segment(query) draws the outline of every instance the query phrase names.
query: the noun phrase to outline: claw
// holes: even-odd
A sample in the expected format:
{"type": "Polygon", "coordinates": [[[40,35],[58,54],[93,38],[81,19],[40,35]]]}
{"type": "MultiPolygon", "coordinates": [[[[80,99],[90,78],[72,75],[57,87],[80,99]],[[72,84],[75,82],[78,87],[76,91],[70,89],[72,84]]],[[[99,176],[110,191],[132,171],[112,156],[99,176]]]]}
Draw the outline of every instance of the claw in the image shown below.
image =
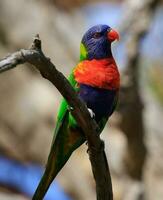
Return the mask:
{"type": "Polygon", "coordinates": [[[73,107],[69,106],[67,108],[69,112],[73,111],[75,109],[73,107]]]}
{"type": "Polygon", "coordinates": [[[95,113],[91,110],[93,109],[88,108],[88,110],[90,114],[91,118],[95,118],[95,113]]]}

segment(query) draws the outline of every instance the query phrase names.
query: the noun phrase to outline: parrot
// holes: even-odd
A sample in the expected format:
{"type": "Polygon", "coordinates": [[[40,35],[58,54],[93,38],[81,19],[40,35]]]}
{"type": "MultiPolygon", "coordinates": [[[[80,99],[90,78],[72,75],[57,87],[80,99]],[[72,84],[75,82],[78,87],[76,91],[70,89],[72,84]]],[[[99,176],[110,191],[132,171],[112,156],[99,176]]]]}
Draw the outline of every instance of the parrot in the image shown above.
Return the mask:
{"type": "MultiPolygon", "coordinates": [[[[107,121],[114,111],[116,107],[118,101],[120,82],[120,74],[116,63],[114,59],[112,54],[111,45],[115,40],[119,40],[119,33],[114,29],[107,25],[103,24],[98,24],[88,29],[84,35],[81,41],[80,48],[80,58],[78,63],[72,70],[68,78],[71,85],[77,93],[79,98],[85,103],[92,118],[94,118],[98,125],[101,133],[104,128],[107,121]]],[[[72,153],[80,146],[86,141],[84,134],[81,128],[77,123],[71,113],[71,108],[68,104],[64,98],[60,105],[60,106],[57,118],[56,126],[50,151],[45,171],[39,184],[33,196],[33,200],[42,200],[44,197],[50,185],[59,172],[68,160],[72,153]]]]}

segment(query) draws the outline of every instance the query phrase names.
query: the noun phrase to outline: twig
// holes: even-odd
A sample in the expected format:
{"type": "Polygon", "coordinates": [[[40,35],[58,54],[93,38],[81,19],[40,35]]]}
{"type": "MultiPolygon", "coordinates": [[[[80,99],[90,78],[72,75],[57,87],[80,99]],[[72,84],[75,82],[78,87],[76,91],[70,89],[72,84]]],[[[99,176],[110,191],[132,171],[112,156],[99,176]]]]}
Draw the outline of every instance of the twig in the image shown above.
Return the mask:
{"type": "MultiPolygon", "coordinates": [[[[113,199],[111,178],[107,161],[106,156],[104,150],[104,142],[100,139],[98,130],[98,126],[94,120],[92,120],[85,104],[78,98],[77,94],[68,81],[63,75],[62,73],[58,71],[53,63],[43,53],[41,49],[41,41],[37,35],[34,40],[30,49],[25,50],[21,50],[14,53],[1,60],[0,61],[0,73],[8,70],[15,67],[20,64],[27,62],[35,66],[40,72],[42,76],[50,81],[60,92],[67,101],[70,106],[73,107],[72,113],[78,123],[82,129],[88,142],[89,156],[93,173],[96,183],[97,200],[111,200],[113,199]]],[[[40,200],[42,199],[37,199],[40,200]]]]}

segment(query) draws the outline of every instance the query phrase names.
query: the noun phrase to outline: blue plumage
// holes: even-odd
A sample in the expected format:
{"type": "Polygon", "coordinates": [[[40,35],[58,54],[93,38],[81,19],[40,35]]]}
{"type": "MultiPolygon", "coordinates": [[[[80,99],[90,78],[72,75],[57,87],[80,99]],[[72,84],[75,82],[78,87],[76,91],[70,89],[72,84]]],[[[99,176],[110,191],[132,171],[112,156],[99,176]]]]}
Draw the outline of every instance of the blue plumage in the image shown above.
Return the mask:
{"type": "Polygon", "coordinates": [[[91,109],[95,114],[95,119],[98,123],[102,118],[106,117],[107,118],[112,114],[115,101],[115,97],[117,93],[117,90],[110,90],[98,88],[92,87],[84,84],[80,84],[79,96],[87,105],[87,107],[91,109]]]}

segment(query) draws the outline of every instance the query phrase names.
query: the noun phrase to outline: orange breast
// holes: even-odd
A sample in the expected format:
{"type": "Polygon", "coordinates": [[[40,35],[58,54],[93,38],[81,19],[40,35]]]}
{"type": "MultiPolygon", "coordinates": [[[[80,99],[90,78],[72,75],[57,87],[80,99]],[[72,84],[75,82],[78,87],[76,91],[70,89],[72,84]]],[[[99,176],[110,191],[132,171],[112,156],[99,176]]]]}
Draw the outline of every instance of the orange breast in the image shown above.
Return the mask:
{"type": "Polygon", "coordinates": [[[79,63],[75,68],[73,72],[74,72],[74,76],[76,81],[79,83],[80,83],[92,86],[92,87],[96,87],[105,89],[114,90],[119,89],[120,83],[120,77],[118,69],[115,62],[113,58],[109,59],[107,59],[95,60],[96,59],[90,60],[86,60],[79,63]]]}

